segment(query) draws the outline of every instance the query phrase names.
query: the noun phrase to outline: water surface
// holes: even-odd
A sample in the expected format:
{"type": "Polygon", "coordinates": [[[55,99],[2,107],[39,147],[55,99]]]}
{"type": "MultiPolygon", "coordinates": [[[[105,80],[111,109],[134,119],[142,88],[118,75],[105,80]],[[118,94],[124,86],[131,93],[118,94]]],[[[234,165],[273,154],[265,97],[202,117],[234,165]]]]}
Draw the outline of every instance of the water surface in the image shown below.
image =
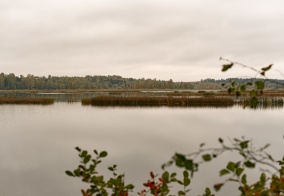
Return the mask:
{"type": "MultiPolygon", "coordinates": [[[[176,151],[186,153],[197,149],[200,143],[205,142],[209,146],[216,146],[218,137],[229,138],[245,136],[252,139],[257,145],[272,144],[268,151],[277,158],[282,158],[284,146],[283,133],[283,119],[284,109],[264,110],[253,110],[236,107],[226,109],[204,108],[169,108],[165,107],[153,108],[95,107],[83,106],[79,103],[56,103],[52,105],[45,106],[23,105],[0,105],[0,196],[37,196],[64,195],[73,196],[80,195],[80,189],[84,187],[79,179],[68,177],[64,172],[75,168],[79,162],[74,147],[79,146],[85,149],[91,150],[95,148],[99,150],[107,150],[109,155],[100,170],[107,174],[107,169],[103,167],[117,163],[119,171],[126,173],[126,182],[132,181],[138,186],[137,191],[142,188],[141,183],[147,181],[150,170],[161,172],[160,168],[161,164],[169,160],[176,151]]],[[[212,187],[213,182],[219,182],[218,169],[225,167],[226,156],[219,161],[200,168],[202,170],[193,180],[191,195],[201,194],[206,186],[212,187]]],[[[228,195],[230,191],[230,185],[217,195],[228,195]]]]}

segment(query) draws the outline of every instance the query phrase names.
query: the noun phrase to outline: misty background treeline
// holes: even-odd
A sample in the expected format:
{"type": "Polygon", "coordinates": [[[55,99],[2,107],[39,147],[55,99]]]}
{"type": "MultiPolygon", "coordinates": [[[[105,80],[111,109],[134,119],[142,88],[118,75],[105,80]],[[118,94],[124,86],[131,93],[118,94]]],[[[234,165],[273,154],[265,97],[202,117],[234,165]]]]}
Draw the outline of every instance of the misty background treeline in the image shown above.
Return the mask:
{"type": "MultiPolygon", "coordinates": [[[[167,80],[147,79],[143,78],[139,79],[129,78],[124,78],[120,76],[115,75],[103,76],[90,76],[88,75],[84,77],[52,76],[50,75],[46,77],[44,76],[40,77],[29,74],[26,76],[21,75],[17,76],[12,73],[8,74],[2,73],[0,75],[0,90],[4,90],[33,89],[39,90],[72,89],[210,89],[222,89],[222,83],[230,83],[233,79],[238,83],[252,82],[255,79],[241,79],[237,78],[231,79],[223,79],[219,80],[211,79],[207,79],[195,82],[175,82],[172,80],[167,80]]],[[[267,81],[266,84],[266,88],[283,88],[283,85],[276,84],[279,83],[284,83],[284,80],[277,80],[278,83],[267,81]]]]}

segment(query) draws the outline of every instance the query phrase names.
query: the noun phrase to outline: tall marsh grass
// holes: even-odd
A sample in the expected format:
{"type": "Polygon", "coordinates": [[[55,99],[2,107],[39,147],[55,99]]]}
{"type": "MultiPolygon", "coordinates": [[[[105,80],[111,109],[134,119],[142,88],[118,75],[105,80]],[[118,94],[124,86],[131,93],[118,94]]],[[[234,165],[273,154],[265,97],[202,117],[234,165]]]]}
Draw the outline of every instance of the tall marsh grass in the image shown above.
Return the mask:
{"type": "Polygon", "coordinates": [[[183,107],[229,107],[234,105],[234,101],[230,98],[200,97],[166,97],[168,96],[162,97],[116,97],[98,96],[100,97],[88,98],[82,99],[82,105],[106,106],[169,106],[176,107],[174,106],[183,107]]]}
{"type": "Polygon", "coordinates": [[[54,103],[54,99],[50,98],[21,98],[5,97],[0,97],[0,104],[38,104],[45,105],[52,104],[54,103]]]}
{"type": "Polygon", "coordinates": [[[284,104],[284,102],[283,98],[279,97],[272,97],[268,98],[266,97],[262,97],[260,98],[245,99],[241,101],[240,101],[239,105],[240,104],[245,107],[248,107],[258,109],[278,108],[283,108],[284,104]]]}

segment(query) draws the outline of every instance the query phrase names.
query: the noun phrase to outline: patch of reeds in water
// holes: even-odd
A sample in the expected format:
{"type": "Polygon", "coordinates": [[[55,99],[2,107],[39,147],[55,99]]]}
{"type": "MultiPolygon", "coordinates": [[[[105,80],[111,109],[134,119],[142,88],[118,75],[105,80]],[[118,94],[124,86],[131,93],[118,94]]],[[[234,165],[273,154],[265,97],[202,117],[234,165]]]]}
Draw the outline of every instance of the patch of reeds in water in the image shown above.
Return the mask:
{"type": "Polygon", "coordinates": [[[67,103],[75,103],[79,101],[75,98],[68,98],[66,99],[67,103]]]}
{"type": "Polygon", "coordinates": [[[45,105],[52,104],[54,103],[54,99],[50,98],[22,98],[6,97],[0,97],[0,104],[38,104],[45,105]]]}
{"type": "Polygon", "coordinates": [[[173,93],[166,93],[167,96],[200,96],[200,94],[188,92],[176,92],[178,93],[175,92],[173,93]]]}
{"type": "Polygon", "coordinates": [[[200,97],[191,97],[193,98],[185,97],[145,97],[115,97],[99,96],[101,97],[88,98],[82,99],[82,105],[105,106],[155,106],[188,107],[230,107],[234,105],[234,101],[230,98],[200,97]]]}
{"type": "Polygon", "coordinates": [[[249,107],[255,109],[265,109],[272,108],[270,109],[277,108],[283,108],[284,104],[284,102],[283,98],[275,97],[269,97],[271,98],[264,97],[260,97],[262,98],[257,98],[245,99],[239,103],[244,107],[249,107]]]}

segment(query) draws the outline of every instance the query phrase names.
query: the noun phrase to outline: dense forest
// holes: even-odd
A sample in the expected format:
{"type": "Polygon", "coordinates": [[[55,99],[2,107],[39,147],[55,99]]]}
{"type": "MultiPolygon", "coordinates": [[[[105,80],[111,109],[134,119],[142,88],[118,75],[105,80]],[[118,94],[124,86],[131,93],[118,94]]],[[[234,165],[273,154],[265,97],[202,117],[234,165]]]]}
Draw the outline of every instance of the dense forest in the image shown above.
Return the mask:
{"type": "Polygon", "coordinates": [[[115,75],[111,76],[90,76],[88,75],[84,77],[72,77],[62,76],[60,77],[56,76],[40,77],[28,74],[26,77],[22,75],[16,76],[12,73],[8,74],[0,73],[0,90],[5,90],[28,89],[37,89],[41,90],[48,89],[192,89],[193,87],[192,83],[188,82],[173,82],[172,80],[164,81],[166,80],[147,79],[141,78],[143,79],[124,78],[120,76],[115,75]]]}
{"type": "MultiPolygon", "coordinates": [[[[0,73],[0,90],[8,90],[31,89],[42,90],[77,89],[206,89],[210,90],[218,89],[222,89],[222,84],[230,83],[233,79],[237,83],[241,83],[252,82],[257,79],[247,79],[233,78],[216,80],[214,79],[205,79],[200,81],[194,82],[175,82],[172,80],[167,80],[147,79],[143,78],[139,79],[129,78],[124,78],[120,76],[114,75],[110,76],[90,76],[88,75],[84,77],[52,76],[50,75],[46,77],[44,76],[40,77],[29,74],[26,76],[21,75],[17,76],[12,73],[8,74],[0,73]]],[[[266,88],[283,88],[284,80],[265,80],[266,88]]]]}

